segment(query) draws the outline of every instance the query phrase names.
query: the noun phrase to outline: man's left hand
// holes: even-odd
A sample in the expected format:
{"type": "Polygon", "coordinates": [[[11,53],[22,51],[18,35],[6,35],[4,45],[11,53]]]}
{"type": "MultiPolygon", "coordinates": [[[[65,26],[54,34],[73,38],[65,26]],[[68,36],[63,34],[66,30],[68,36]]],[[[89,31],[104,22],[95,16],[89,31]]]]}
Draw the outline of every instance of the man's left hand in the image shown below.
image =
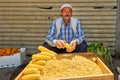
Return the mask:
{"type": "Polygon", "coordinates": [[[66,49],[67,52],[71,52],[75,50],[76,48],[77,42],[78,41],[75,40],[71,41],[70,45],[73,47],[70,49],[66,49]]]}

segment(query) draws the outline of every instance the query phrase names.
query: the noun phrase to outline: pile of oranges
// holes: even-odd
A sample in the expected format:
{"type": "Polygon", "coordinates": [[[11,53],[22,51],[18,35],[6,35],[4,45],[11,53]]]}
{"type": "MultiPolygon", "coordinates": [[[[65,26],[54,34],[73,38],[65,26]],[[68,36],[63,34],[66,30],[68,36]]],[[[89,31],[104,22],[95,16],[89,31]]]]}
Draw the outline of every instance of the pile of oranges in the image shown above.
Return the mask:
{"type": "Polygon", "coordinates": [[[2,48],[0,51],[0,56],[5,56],[14,55],[15,53],[19,53],[21,51],[17,48],[2,48]]]}

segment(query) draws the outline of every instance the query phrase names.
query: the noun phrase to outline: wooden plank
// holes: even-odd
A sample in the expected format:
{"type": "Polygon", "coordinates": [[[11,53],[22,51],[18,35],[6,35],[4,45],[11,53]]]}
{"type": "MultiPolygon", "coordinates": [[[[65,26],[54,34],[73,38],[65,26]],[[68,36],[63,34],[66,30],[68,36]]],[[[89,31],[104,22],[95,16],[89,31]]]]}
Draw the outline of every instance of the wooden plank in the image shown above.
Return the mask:
{"type": "MultiPolygon", "coordinates": [[[[24,34],[23,36],[23,33],[14,33],[8,32],[2,33],[1,31],[0,36],[8,37],[8,36],[11,37],[18,37],[16,36],[23,37],[36,37],[45,38],[45,37],[47,33],[48,32],[41,32],[41,31],[37,33],[33,32],[35,33],[28,32],[28,34],[24,34]]],[[[1,38],[2,38],[3,37],[1,37],[1,38]]]]}
{"type": "MultiPolygon", "coordinates": [[[[54,7],[56,8],[52,7],[54,8],[49,10],[48,8],[48,10],[35,7],[30,8],[32,7],[11,7],[7,6],[9,7],[2,7],[1,6],[0,11],[9,12],[32,12],[30,11],[35,12],[41,12],[39,11],[45,12],[49,11],[50,12],[57,12],[61,11],[59,9],[61,8],[58,8],[54,7]],[[24,9],[23,10],[23,8],[24,8],[24,9]]],[[[74,13],[75,12],[79,12],[79,11],[83,12],[81,11],[86,12],[90,12],[88,11],[93,12],[91,11],[98,12],[113,12],[117,10],[112,8],[115,6],[111,7],[108,7],[100,9],[99,8],[97,9],[93,9],[96,7],[79,7],[81,6],[73,8],[74,13]]],[[[98,5],[98,7],[99,7],[99,6],[98,5]]]]}
{"type": "Polygon", "coordinates": [[[12,24],[10,25],[15,24],[19,24],[20,25],[21,24],[32,25],[35,24],[33,25],[40,24],[47,24],[48,25],[49,24],[50,26],[51,21],[28,21],[26,20],[22,21],[16,20],[12,21],[10,20],[8,21],[0,21],[0,24],[12,24]]]}
{"type": "MultiPolygon", "coordinates": [[[[22,33],[9,33],[5,32],[7,33],[1,33],[0,32],[1,36],[8,37],[13,37],[11,38],[15,37],[23,37],[21,38],[26,37],[31,37],[31,38],[33,37],[40,38],[38,37],[42,38],[46,38],[44,37],[48,34],[46,33],[41,33],[43,32],[37,33],[31,33],[22,35],[24,34],[22,33]],[[16,36],[16,35],[17,35],[18,36],[16,36]]],[[[103,37],[108,38],[115,38],[115,34],[110,34],[112,33],[108,34],[110,35],[102,33],[98,34],[99,33],[92,33],[94,34],[90,33],[92,34],[86,34],[84,35],[88,38],[105,38],[103,37]]],[[[4,38],[2,39],[2,37],[0,37],[2,40],[5,40],[4,38]]]]}
{"type": "Polygon", "coordinates": [[[115,42],[115,38],[87,38],[86,36],[86,39],[89,43],[89,41],[94,42],[115,42]]]}
{"type": "MultiPolygon", "coordinates": [[[[14,45],[16,44],[11,45],[13,44],[9,45],[5,44],[2,46],[0,45],[1,48],[10,47],[23,48],[21,47],[26,48],[27,48],[28,52],[30,50],[37,50],[37,49],[40,44],[40,43],[35,46],[33,45],[27,45],[27,46],[23,44],[18,44],[14,45]]],[[[42,43],[41,42],[41,44],[42,44],[42,43]]],[[[35,52],[34,51],[34,53],[35,53],[35,52]]]]}
{"type": "Polygon", "coordinates": [[[83,25],[82,27],[85,29],[115,29],[116,27],[116,25],[105,25],[101,24],[103,25],[83,25]]]}
{"type": "Polygon", "coordinates": [[[13,1],[9,0],[0,0],[0,2],[50,2],[48,3],[54,2],[58,3],[59,2],[64,2],[62,3],[67,2],[69,3],[70,2],[116,2],[116,0],[59,0],[61,1],[57,0],[48,0],[50,1],[46,0],[11,0],[13,1]]]}
{"type": "MultiPolygon", "coordinates": [[[[39,21],[34,20],[36,21],[32,20],[34,21],[30,20],[25,21],[27,20],[22,21],[24,20],[8,20],[6,21],[2,20],[1,22],[0,20],[0,24],[30,24],[28,25],[32,24],[30,25],[35,24],[47,24],[48,25],[49,24],[50,26],[51,21],[40,21],[38,20],[39,21]]],[[[110,24],[108,25],[112,24],[110,25],[115,24],[116,24],[116,21],[81,21],[83,25],[84,24],[94,24],[92,23],[97,24],[104,24],[102,25],[106,24],[110,24]]]]}
{"type": "Polygon", "coordinates": [[[93,34],[91,33],[96,34],[98,33],[99,34],[115,34],[116,32],[116,30],[84,30],[86,34],[90,33],[93,34]]]}
{"type": "Polygon", "coordinates": [[[27,42],[32,41],[37,41],[35,42],[43,40],[46,38],[34,37],[19,37],[21,36],[16,37],[12,37],[6,36],[8,37],[6,37],[1,38],[0,36],[0,40],[4,40],[2,41],[6,40],[10,41],[9,40],[13,41],[11,40],[16,41],[24,41],[22,42],[27,41],[29,41],[27,42]]]}
{"type": "Polygon", "coordinates": [[[31,46],[33,45],[36,46],[39,44],[41,43],[39,42],[32,42],[28,41],[30,42],[26,41],[25,42],[21,41],[6,41],[8,42],[4,41],[2,42],[0,42],[0,44],[7,44],[12,45],[21,44],[31,46]]]}
{"type": "MultiPolygon", "coordinates": [[[[14,24],[12,25],[6,24],[2,25],[1,23],[0,28],[3,29],[42,29],[40,28],[44,29],[48,29],[47,30],[50,28],[50,24],[45,24],[31,25],[26,25],[22,24],[18,25],[14,24]]],[[[103,25],[105,24],[98,25],[92,24],[94,25],[84,24],[86,25],[82,25],[82,28],[87,29],[115,29],[116,27],[116,25],[112,24],[114,25],[109,24],[111,25],[107,24],[103,25]]]]}
{"type": "MultiPolygon", "coordinates": [[[[1,34],[2,32],[6,32],[19,33],[33,33],[31,32],[38,33],[40,32],[45,33],[49,31],[45,29],[38,30],[40,29],[0,29],[1,34]]],[[[107,29],[105,30],[101,29],[97,30],[99,29],[94,29],[90,30],[92,29],[83,30],[86,31],[84,32],[95,33],[105,33],[103,34],[107,33],[105,34],[109,33],[107,34],[111,33],[115,33],[117,31],[115,30],[107,29]]]]}
{"type": "Polygon", "coordinates": [[[14,33],[41,33],[39,32],[45,33],[49,31],[45,29],[38,30],[40,29],[0,29],[1,34],[2,33],[4,32],[7,33],[7,32],[11,33],[9,32],[14,33]]]}
{"type": "MultiPolygon", "coordinates": [[[[49,1],[49,3],[43,2],[45,3],[40,2],[36,3],[37,2],[23,2],[25,3],[21,2],[14,2],[10,3],[8,2],[4,2],[4,5],[3,2],[0,2],[0,7],[7,7],[7,6],[15,8],[18,6],[19,7],[38,7],[36,6],[41,7],[47,7],[45,6],[49,7],[50,6],[59,7],[64,3],[58,3],[54,2],[50,3],[49,1]],[[54,5],[54,3],[55,3],[55,4],[54,5]],[[11,6],[11,4],[12,4],[12,5],[11,6]]],[[[79,3],[81,2],[77,2],[75,1],[74,3],[72,2],[69,3],[72,4],[73,8],[77,6],[82,7],[90,7],[101,6],[108,7],[112,6],[116,6],[116,2],[108,2],[106,3],[104,2],[105,3],[101,2],[98,3],[100,4],[96,4],[99,2],[86,2],[87,1],[82,2],[82,4],[79,3]]]]}
{"type": "Polygon", "coordinates": [[[99,34],[86,34],[85,36],[88,38],[115,38],[115,34],[109,34],[111,35],[105,34],[101,34],[103,33],[99,34]]]}
{"type": "Polygon", "coordinates": [[[2,23],[0,27],[2,29],[42,29],[40,28],[45,29],[49,29],[50,28],[50,24],[39,24],[37,25],[38,24],[33,25],[29,25],[25,24],[27,25],[22,24],[18,25],[14,24],[12,25],[6,24],[2,25],[2,23]]]}
{"type": "MultiPolygon", "coordinates": [[[[9,16],[14,15],[18,15],[19,16],[20,15],[29,16],[27,15],[32,16],[34,15],[39,16],[45,16],[50,15],[48,16],[52,15],[51,16],[55,15],[59,15],[61,13],[59,12],[53,12],[55,13],[51,12],[47,13],[48,12],[44,13],[46,12],[30,12],[32,13],[28,12],[0,12],[1,15],[7,15],[5,16],[11,15],[9,16]]],[[[85,16],[85,15],[90,16],[95,16],[93,15],[99,16],[97,15],[102,16],[108,15],[107,16],[109,15],[110,16],[115,16],[116,14],[116,12],[103,12],[105,13],[97,12],[79,12],[81,13],[74,12],[73,16],[74,15],[78,15],[85,16]]]]}
{"type": "MultiPolygon", "coordinates": [[[[58,16],[52,16],[54,17],[48,16],[23,16],[25,15],[21,16],[23,15],[19,16],[15,16],[14,15],[10,16],[2,16],[1,15],[0,20],[50,20],[52,22],[53,19],[58,18],[58,16]]],[[[115,21],[116,20],[116,16],[86,16],[88,15],[84,16],[77,16],[75,15],[74,17],[78,18],[82,21],[89,20],[103,20],[110,21],[108,20],[112,21],[110,20],[115,21]]]]}
{"type": "Polygon", "coordinates": [[[96,59],[98,59],[96,63],[97,63],[98,66],[102,69],[103,73],[107,73],[105,74],[109,73],[113,75],[112,73],[106,65],[102,65],[105,64],[98,58],[96,59]]]}
{"type": "Polygon", "coordinates": [[[95,26],[97,24],[104,24],[102,25],[107,24],[109,25],[110,23],[111,25],[114,24],[116,24],[116,21],[81,21],[82,24],[93,24],[94,22],[95,26]]]}
{"type": "MultiPolygon", "coordinates": [[[[113,49],[111,50],[115,49],[115,43],[108,43],[104,41],[105,42],[100,42],[102,43],[108,47],[112,47],[109,49],[113,49]]],[[[88,44],[88,45],[97,41],[90,41],[86,43],[88,44]]]]}

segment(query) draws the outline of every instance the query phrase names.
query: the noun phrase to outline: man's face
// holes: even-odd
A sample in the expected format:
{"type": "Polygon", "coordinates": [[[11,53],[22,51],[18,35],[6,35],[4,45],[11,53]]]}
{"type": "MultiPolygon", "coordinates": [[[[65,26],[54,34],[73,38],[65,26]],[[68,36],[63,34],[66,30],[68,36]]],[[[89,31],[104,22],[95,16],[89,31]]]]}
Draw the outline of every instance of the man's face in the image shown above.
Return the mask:
{"type": "Polygon", "coordinates": [[[68,7],[64,7],[61,11],[61,16],[62,16],[64,20],[70,20],[70,18],[72,15],[72,9],[68,7]]]}

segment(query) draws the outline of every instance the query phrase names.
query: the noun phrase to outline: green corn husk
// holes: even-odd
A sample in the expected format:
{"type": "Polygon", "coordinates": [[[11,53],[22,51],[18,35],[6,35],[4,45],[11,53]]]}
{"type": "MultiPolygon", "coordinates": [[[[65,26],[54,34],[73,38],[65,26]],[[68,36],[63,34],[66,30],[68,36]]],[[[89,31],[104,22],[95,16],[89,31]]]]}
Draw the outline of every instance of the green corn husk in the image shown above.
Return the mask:
{"type": "Polygon", "coordinates": [[[112,58],[110,54],[110,49],[102,44],[103,43],[91,43],[93,44],[88,45],[88,51],[92,52],[102,60],[106,65],[107,66],[109,67],[107,68],[114,69],[112,61],[112,58]]]}

